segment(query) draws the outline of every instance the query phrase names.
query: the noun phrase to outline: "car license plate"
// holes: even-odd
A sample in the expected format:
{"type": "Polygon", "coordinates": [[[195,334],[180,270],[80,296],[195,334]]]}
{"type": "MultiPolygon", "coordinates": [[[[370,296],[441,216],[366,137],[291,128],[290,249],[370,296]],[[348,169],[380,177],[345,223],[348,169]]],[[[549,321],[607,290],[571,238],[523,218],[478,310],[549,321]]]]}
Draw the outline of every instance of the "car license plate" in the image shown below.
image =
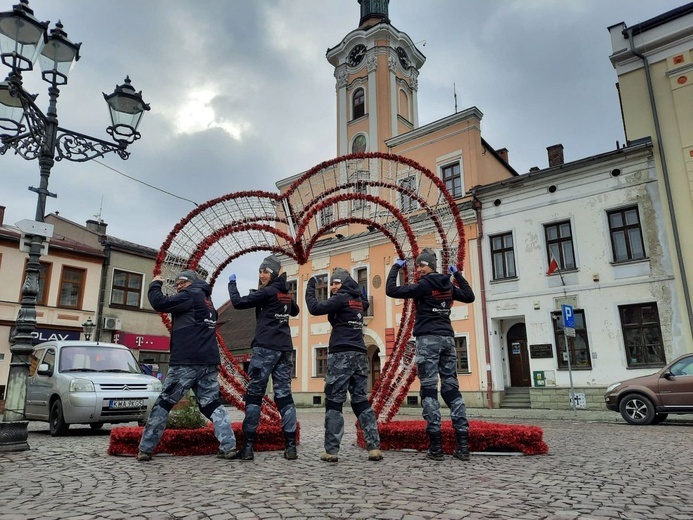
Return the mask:
{"type": "Polygon", "coordinates": [[[144,399],[114,399],[109,401],[109,408],[115,409],[128,408],[138,408],[144,406],[144,399]]]}

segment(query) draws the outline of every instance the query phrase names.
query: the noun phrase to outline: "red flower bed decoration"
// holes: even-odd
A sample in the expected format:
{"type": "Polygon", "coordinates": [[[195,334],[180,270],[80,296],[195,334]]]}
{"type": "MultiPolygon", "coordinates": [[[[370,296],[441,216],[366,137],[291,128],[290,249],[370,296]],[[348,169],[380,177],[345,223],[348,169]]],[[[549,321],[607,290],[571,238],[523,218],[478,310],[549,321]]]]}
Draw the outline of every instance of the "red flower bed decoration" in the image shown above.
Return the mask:
{"type": "MultiPolygon", "coordinates": [[[[213,427],[210,423],[207,427],[194,429],[166,429],[154,453],[166,453],[174,455],[207,455],[216,454],[219,449],[219,443],[214,435],[213,427]]],[[[143,427],[118,427],[111,430],[108,451],[108,455],[136,455],[142,434],[143,427]]],[[[269,424],[261,424],[257,431],[257,438],[254,444],[254,451],[270,451],[283,450],[285,446],[284,436],[281,425],[269,424]]],[[[232,424],[238,446],[243,444],[242,423],[238,422],[232,424]]],[[[300,441],[300,425],[297,423],[296,438],[297,445],[300,441]]]]}
{"type": "MultiPolygon", "coordinates": [[[[527,455],[546,454],[549,450],[548,446],[543,440],[543,430],[536,426],[512,425],[493,423],[481,421],[469,421],[469,448],[471,452],[518,452],[527,455]]],[[[428,447],[428,439],[425,421],[404,420],[378,424],[382,450],[414,449],[420,451],[426,451],[428,447]]],[[[442,443],[444,452],[450,454],[456,449],[455,433],[449,421],[443,421],[442,426],[442,443]]],[[[360,447],[365,447],[365,442],[360,428],[357,428],[357,441],[360,447]]]]}

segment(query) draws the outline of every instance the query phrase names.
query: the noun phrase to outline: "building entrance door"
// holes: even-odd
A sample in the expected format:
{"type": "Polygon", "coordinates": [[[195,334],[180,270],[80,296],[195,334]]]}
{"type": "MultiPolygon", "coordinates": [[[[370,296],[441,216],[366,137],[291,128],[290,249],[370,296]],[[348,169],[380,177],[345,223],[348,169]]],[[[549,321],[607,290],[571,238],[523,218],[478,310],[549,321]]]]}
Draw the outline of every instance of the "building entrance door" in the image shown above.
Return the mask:
{"type": "Polygon", "coordinates": [[[511,385],[513,387],[531,387],[531,378],[525,323],[519,323],[511,327],[507,334],[508,360],[509,358],[511,385]]]}

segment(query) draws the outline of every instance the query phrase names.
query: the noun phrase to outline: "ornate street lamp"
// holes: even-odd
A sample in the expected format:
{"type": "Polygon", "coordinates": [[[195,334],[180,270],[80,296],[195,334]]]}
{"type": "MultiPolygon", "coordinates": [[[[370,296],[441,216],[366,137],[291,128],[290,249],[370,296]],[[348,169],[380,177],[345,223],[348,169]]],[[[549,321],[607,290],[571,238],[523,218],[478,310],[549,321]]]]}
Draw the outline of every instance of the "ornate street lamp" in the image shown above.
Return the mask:
{"type": "MultiPolygon", "coordinates": [[[[48,33],[48,23],[36,20],[26,0],[21,0],[11,11],[0,13],[0,60],[11,69],[6,80],[0,84],[0,156],[10,150],[28,160],[38,159],[40,174],[39,188],[29,187],[39,195],[34,220],[42,224],[45,213],[46,197],[56,195],[48,191],[48,180],[54,162],[66,159],[70,161],[85,162],[113,152],[126,160],[129,156],[127,146],[141,137],[137,129],[143,113],[150,108],[130,84],[129,78],[110,95],[103,94],[110,109],[112,125],[106,129],[115,142],[109,142],[60,127],[57,116],[57,100],[60,93],[59,86],[66,85],[70,71],[79,57],[80,44],[71,43],[59,21],[48,33]],[[38,59],[42,72],[42,79],[49,84],[48,92],[49,100],[47,112],[42,112],[35,103],[36,96],[24,91],[21,72],[31,71],[38,59]]],[[[12,353],[3,420],[0,424],[0,451],[16,451],[29,449],[27,426],[23,413],[30,354],[32,350],[32,334],[36,327],[36,302],[38,289],[41,246],[46,237],[41,234],[30,234],[30,247],[20,307],[16,321],[16,334],[10,349],[12,353]]],[[[48,226],[43,225],[35,227],[46,231],[48,226]]]]}
{"type": "Polygon", "coordinates": [[[90,316],[86,321],[86,322],[82,324],[82,327],[86,342],[87,341],[89,341],[93,332],[96,327],[96,325],[92,320],[90,316]]]}

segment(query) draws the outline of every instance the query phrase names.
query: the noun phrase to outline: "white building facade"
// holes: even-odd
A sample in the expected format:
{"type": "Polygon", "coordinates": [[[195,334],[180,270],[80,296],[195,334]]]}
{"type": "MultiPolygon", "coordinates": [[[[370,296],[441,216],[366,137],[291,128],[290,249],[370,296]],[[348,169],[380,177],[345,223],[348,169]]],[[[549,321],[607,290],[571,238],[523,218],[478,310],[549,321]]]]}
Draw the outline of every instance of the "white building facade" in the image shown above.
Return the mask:
{"type": "Polygon", "coordinates": [[[626,148],[557,166],[471,190],[480,204],[483,300],[478,302],[486,307],[486,320],[477,325],[488,336],[493,390],[508,398],[513,393],[524,394],[534,408],[570,408],[570,383],[578,396],[577,406],[600,409],[604,387],[617,380],[650,373],[686,351],[683,340],[674,332],[686,315],[676,299],[673,263],[667,241],[651,141],[646,138],[626,148]],[[561,313],[563,303],[573,306],[575,317],[575,338],[569,337],[566,344],[561,313]],[[556,259],[559,268],[548,275],[552,258],[556,259]]]}

